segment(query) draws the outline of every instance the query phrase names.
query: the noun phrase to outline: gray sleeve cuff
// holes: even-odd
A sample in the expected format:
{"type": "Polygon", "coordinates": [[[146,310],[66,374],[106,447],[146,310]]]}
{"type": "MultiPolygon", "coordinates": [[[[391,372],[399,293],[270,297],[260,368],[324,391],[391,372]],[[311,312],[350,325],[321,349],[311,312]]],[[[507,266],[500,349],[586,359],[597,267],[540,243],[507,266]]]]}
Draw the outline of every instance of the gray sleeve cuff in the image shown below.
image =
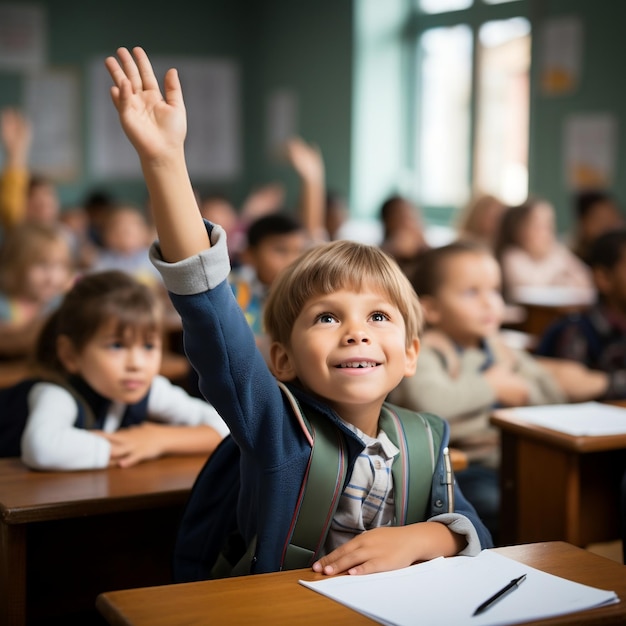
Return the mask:
{"type": "Polygon", "coordinates": [[[230,263],[226,241],[226,234],[222,227],[205,222],[211,241],[211,247],[196,255],[175,263],[168,263],[163,259],[158,239],[153,243],[150,249],[150,259],[161,275],[168,291],[178,295],[193,295],[213,289],[227,278],[230,271],[230,263]]]}
{"type": "Polygon", "coordinates": [[[463,515],[455,513],[448,513],[435,516],[426,521],[443,523],[454,533],[465,536],[467,543],[466,547],[458,553],[458,556],[477,556],[481,551],[481,547],[477,532],[474,526],[468,518],[463,515]]]}

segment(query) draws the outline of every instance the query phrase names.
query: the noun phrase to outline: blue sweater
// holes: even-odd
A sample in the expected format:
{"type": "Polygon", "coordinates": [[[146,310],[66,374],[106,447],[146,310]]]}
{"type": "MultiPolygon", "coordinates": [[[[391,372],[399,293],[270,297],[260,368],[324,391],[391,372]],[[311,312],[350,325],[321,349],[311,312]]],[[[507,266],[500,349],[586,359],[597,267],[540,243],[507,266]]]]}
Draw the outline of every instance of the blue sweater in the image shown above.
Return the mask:
{"type": "MultiPolygon", "coordinates": [[[[256,537],[256,552],[251,568],[252,573],[279,571],[284,546],[289,539],[289,528],[311,451],[310,447],[288,402],[257,348],[253,335],[227,281],[230,268],[224,231],[207,223],[213,247],[194,257],[172,264],[164,263],[157,241],[152,247],[151,258],[163,277],[173,303],[182,318],[185,350],[198,375],[201,392],[216,409],[230,428],[232,437],[240,451],[240,491],[237,508],[238,528],[247,544],[256,537]]],[[[455,488],[455,513],[448,513],[443,449],[447,444],[447,428],[434,474],[424,479],[432,482],[431,515],[457,532],[466,536],[468,544],[463,554],[476,554],[480,549],[491,545],[491,538],[472,507],[463,497],[459,490],[455,488]]],[[[291,389],[301,403],[312,405],[334,423],[346,436],[349,457],[348,478],[358,454],[365,448],[363,442],[343,424],[335,413],[321,399],[313,397],[292,385],[291,389]]]]}

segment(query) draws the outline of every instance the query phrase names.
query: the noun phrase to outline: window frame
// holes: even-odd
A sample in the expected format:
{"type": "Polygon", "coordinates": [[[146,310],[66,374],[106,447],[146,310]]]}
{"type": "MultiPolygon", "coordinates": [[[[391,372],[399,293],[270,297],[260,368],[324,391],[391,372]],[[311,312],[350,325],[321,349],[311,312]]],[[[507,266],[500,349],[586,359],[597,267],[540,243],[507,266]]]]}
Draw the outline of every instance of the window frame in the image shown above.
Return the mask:
{"type": "MultiPolygon", "coordinates": [[[[476,147],[478,116],[478,89],[479,83],[478,58],[479,52],[478,38],[480,27],[486,22],[509,19],[513,17],[526,18],[532,25],[530,0],[514,0],[497,4],[488,4],[481,0],[474,0],[473,5],[467,8],[439,13],[425,13],[418,7],[418,0],[413,0],[413,8],[407,25],[405,43],[405,52],[407,75],[406,111],[408,116],[405,121],[407,130],[406,157],[407,166],[419,179],[421,175],[417,161],[419,139],[419,130],[418,117],[412,113],[420,108],[420,85],[418,47],[418,40],[424,32],[431,29],[449,27],[461,24],[465,25],[470,29],[472,40],[471,89],[469,111],[470,126],[469,131],[468,176],[468,187],[471,193],[475,192],[475,181],[476,147]]],[[[421,209],[428,221],[435,224],[451,224],[462,207],[420,204],[421,209]]],[[[531,95],[529,106],[530,110],[529,133],[529,155],[532,151],[530,126],[533,116],[531,95]]],[[[532,48],[533,44],[531,39],[531,65],[530,72],[532,77],[532,48]]]]}

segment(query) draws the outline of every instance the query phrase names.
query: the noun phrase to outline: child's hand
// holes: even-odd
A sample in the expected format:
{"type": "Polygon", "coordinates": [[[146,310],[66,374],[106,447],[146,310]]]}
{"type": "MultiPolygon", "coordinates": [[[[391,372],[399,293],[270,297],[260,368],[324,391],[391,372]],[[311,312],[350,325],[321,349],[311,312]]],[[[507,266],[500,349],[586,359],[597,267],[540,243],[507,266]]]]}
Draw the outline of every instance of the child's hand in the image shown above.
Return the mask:
{"type": "Polygon", "coordinates": [[[314,571],[330,575],[334,575],[346,572],[351,575],[367,574],[397,569],[409,566],[418,561],[427,560],[440,556],[451,556],[457,554],[465,544],[465,538],[451,532],[445,525],[435,522],[424,522],[405,526],[376,528],[362,533],[317,561],[313,566],[314,571]]]}
{"type": "Polygon", "coordinates": [[[143,461],[157,458],[163,454],[163,441],[168,435],[167,426],[147,422],[139,425],[119,430],[113,433],[97,433],[105,438],[111,443],[110,464],[124,468],[130,467],[143,461]]]}
{"type": "Polygon", "coordinates": [[[288,161],[296,171],[300,177],[306,180],[317,181],[323,180],[324,174],[324,166],[322,156],[318,148],[310,145],[298,137],[288,140],[285,146],[285,155],[288,161]]]}
{"type": "Polygon", "coordinates": [[[117,53],[118,59],[112,56],[105,59],[105,64],[114,82],[111,92],[113,102],[119,114],[122,127],[142,160],[158,160],[167,156],[172,150],[179,151],[183,149],[186,132],[186,113],[179,78],[176,69],[169,69],[165,76],[164,83],[165,99],[161,94],[158,82],[147,55],[141,47],[134,47],[132,56],[126,48],[118,48],[117,53]]]}
{"type": "Polygon", "coordinates": [[[28,153],[32,142],[32,126],[29,120],[17,110],[9,108],[2,111],[0,117],[0,133],[3,145],[7,154],[7,160],[17,165],[26,165],[28,153]]]}
{"type": "Polygon", "coordinates": [[[536,357],[538,363],[551,373],[571,402],[578,402],[592,400],[600,398],[605,394],[609,385],[609,376],[604,372],[590,369],[581,363],[565,359],[542,357],[536,357]]]}
{"type": "Polygon", "coordinates": [[[527,382],[518,374],[512,371],[508,366],[497,364],[489,368],[484,373],[484,378],[495,392],[497,400],[503,405],[508,406],[521,406],[527,404],[529,398],[530,390],[527,382]]]}

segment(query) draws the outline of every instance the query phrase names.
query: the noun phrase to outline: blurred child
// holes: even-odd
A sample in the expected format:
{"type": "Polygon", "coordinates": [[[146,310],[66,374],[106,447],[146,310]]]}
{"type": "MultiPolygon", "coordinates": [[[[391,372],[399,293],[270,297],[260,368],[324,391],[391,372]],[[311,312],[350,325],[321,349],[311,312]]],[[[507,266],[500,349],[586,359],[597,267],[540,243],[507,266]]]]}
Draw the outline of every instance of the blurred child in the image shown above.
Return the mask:
{"type": "Polygon", "coordinates": [[[625,222],[624,217],[615,199],[610,193],[600,190],[586,190],[576,194],[574,198],[575,224],[571,246],[574,253],[587,264],[589,263],[589,255],[591,246],[597,237],[605,232],[622,227],[625,222]]]}
{"type": "Polygon", "coordinates": [[[139,280],[151,286],[160,285],[161,281],[160,276],[149,259],[149,238],[150,232],[147,220],[140,210],[131,205],[121,204],[110,208],[102,222],[102,240],[103,246],[92,266],[90,271],[99,271],[115,269],[127,272],[139,280]]]}
{"type": "Polygon", "coordinates": [[[399,195],[394,195],[385,200],[380,210],[380,219],[383,226],[383,239],[380,245],[382,250],[395,259],[407,276],[411,274],[419,256],[422,252],[430,247],[425,238],[421,216],[418,207],[406,198],[399,195]]]}
{"type": "Polygon", "coordinates": [[[65,236],[57,227],[25,223],[15,227],[5,239],[0,250],[0,355],[6,357],[25,356],[32,349],[43,320],[58,304],[62,296],[69,288],[74,275],[71,252],[65,236]]]}
{"type": "MultiPolygon", "coordinates": [[[[474,242],[457,242],[425,252],[413,277],[413,284],[424,310],[426,331],[422,339],[422,348],[414,376],[404,379],[390,395],[390,401],[417,411],[433,412],[450,422],[451,444],[467,453],[470,467],[456,475],[462,490],[496,538],[498,533],[499,491],[498,467],[499,463],[499,442],[497,429],[490,425],[489,417],[495,407],[547,404],[567,401],[569,389],[563,389],[560,372],[546,369],[528,353],[508,347],[499,332],[504,306],[500,291],[500,269],[491,252],[483,246],[474,242]]],[[[579,367],[565,367],[562,376],[589,399],[602,390],[604,377],[586,379],[579,367]]]]}
{"type": "Polygon", "coordinates": [[[453,483],[443,488],[446,424],[437,418],[431,424],[438,434],[433,466],[411,485],[411,491],[425,486],[426,505],[416,518],[406,522],[406,515],[393,512],[396,500],[400,504],[402,490],[391,482],[393,458],[399,458],[398,469],[406,453],[396,447],[380,427],[384,399],[401,378],[413,372],[419,348],[420,307],[404,274],[377,248],[343,241],[317,245],[280,273],[272,285],[271,295],[265,307],[265,324],[272,341],[270,353],[272,373],[267,366],[227,282],[229,264],[223,230],[218,225],[204,224],[198,211],[184,162],[185,110],[178,74],[173,68],[165,76],[163,97],[147,56],[141,48],[121,49],[105,62],[115,84],[110,91],[124,129],[139,155],[150,194],[160,241],[152,247],[152,257],[162,273],[183,320],[188,356],[199,372],[202,390],[231,427],[233,448],[220,447],[217,462],[232,451],[240,474],[235,516],[229,499],[216,498],[218,532],[227,532],[216,540],[221,547],[225,535],[240,536],[244,572],[259,573],[281,569],[313,443],[299,426],[297,405],[315,409],[346,445],[347,482],[335,508],[329,501],[330,530],[314,554],[313,570],[327,574],[361,574],[404,567],[418,561],[455,554],[476,554],[490,543],[488,534],[453,483]]]}
{"type": "Polygon", "coordinates": [[[285,213],[275,213],[259,218],[250,225],[247,231],[247,244],[241,255],[241,266],[229,275],[229,280],[238,303],[241,307],[261,349],[267,355],[268,347],[262,322],[264,306],[270,288],[277,276],[306,249],[309,239],[303,225],[297,218],[285,213]]]}
{"type": "Polygon", "coordinates": [[[497,240],[495,253],[502,270],[504,296],[507,301],[515,302],[517,288],[534,286],[539,287],[554,286],[593,289],[591,274],[587,266],[556,238],[554,207],[548,202],[540,198],[533,198],[521,205],[509,208],[503,215],[497,240]]]}
{"type": "Polygon", "coordinates": [[[35,356],[39,377],[20,384],[13,392],[10,404],[10,419],[20,421],[27,417],[21,440],[22,461],[33,469],[52,470],[93,469],[116,465],[126,467],[167,454],[211,453],[228,431],[215,409],[203,400],[193,398],[158,374],[161,361],[161,309],[153,292],[124,272],[111,271],[88,275],[78,281],[46,323],[38,340],[35,356]]]}
{"type": "Polygon", "coordinates": [[[457,225],[458,238],[463,240],[468,239],[483,244],[493,251],[497,235],[506,206],[497,198],[490,194],[483,194],[475,197],[466,205],[459,218],[457,225]]]}
{"type": "Polygon", "coordinates": [[[626,229],[622,228],[600,235],[590,249],[589,261],[598,295],[596,304],[585,311],[566,316],[552,324],[545,332],[536,349],[537,354],[568,359],[582,363],[595,370],[606,372],[609,376],[609,385],[605,397],[611,399],[626,398],[626,229]]]}
{"type": "Polygon", "coordinates": [[[200,197],[199,207],[202,217],[210,222],[222,224],[227,236],[229,254],[233,267],[238,266],[240,262],[239,255],[245,242],[245,228],[240,219],[236,209],[226,196],[216,193],[212,193],[200,197]]]}

